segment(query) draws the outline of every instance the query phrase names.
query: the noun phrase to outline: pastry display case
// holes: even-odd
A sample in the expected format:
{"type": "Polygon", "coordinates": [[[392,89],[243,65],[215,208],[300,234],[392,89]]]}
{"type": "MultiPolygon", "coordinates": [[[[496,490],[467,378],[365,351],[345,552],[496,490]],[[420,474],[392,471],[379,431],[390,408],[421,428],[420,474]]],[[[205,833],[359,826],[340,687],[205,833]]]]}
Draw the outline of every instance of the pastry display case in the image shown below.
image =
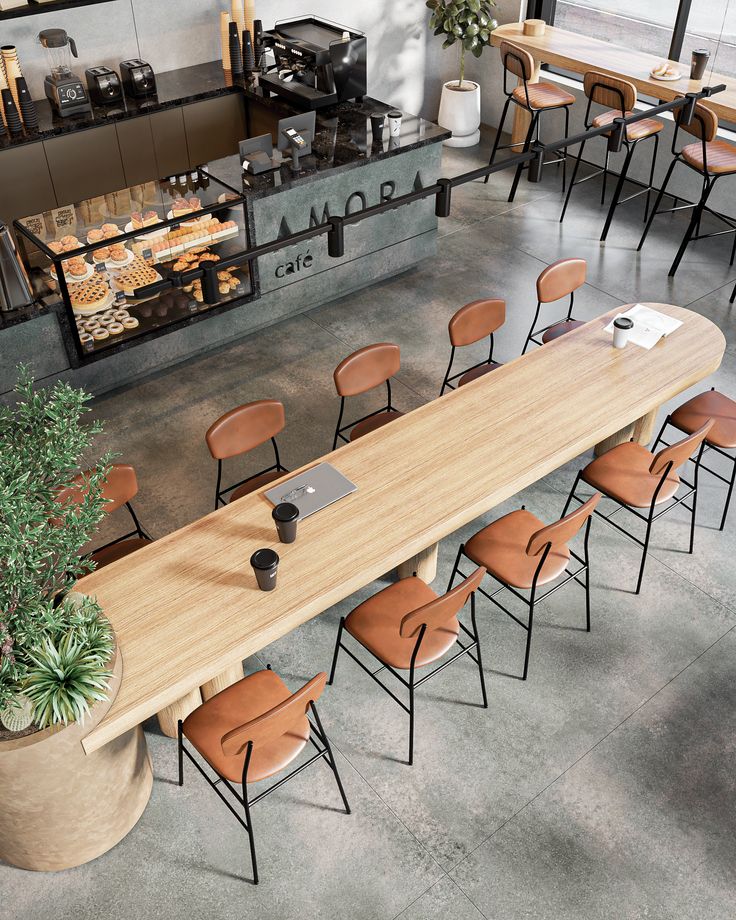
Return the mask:
{"type": "Polygon", "coordinates": [[[184,175],[149,182],[14,221],[18,246],[36,299],[43,303],[63,302],[65,325],[78,365],[95,359],[117,348],[155,336],[168,327],[188,324],[214,310],[223,310],[255,294],[249,262],[205,274],[205,268],[249,247],[243,196],[200,168],[184,175]]]}

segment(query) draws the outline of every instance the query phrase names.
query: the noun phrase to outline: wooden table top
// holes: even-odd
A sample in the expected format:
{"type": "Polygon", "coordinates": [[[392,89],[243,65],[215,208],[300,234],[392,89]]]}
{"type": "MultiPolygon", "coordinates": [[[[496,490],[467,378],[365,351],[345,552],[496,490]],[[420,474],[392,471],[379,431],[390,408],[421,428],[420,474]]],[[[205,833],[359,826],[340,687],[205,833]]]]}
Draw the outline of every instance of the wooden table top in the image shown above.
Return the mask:
{"type": "MultiPolygon", "coordinates": [[[[298,541],[288,546],[277,543],[267,500],[259,493],[247,496],[82,579],[77,589],[97,596],[116,633],[123,660],[123,676],[117,697],[103,721],[82,742],[89,753],[143,721],[234,663],[254,653],[647,413],[716,370],[726,347],[723,333],[708,319],[680,307],[654,304],[655,308],[683,320],[683,325],[649,352],[633,345],[617,351],[603,328],[621,307],[465,386],[324,457],[359,486],[357,492],[300,523],[298,541]],[[259,592],[248,559],[257,547],[274,547],[282,558],[275,592],[259,592]]],[[[314,661],[315,672],[330,662],[314,661]]]]}
{"type": "MultiPolygon", "coordinates": [[[[651,70],[667,59],[584,35],[547,25],[543,36],[524,36],[522,22],[500,25],[492,34],[492,43],[497,46],[504,40],[510,41],[531,53],[535,60],[581,74],[593,69],[626,79],[635,85],[638,92],[665,101],[670,101],[679,95],[693,91],[700,91],[704,86],[726,84],[727,89],[708,99],[707,104],[722,120],[736,120],[736,80],[713,72],[707,68],[702,81],[691,81],[688,77],[675,81],[657,81],[650,76],[651,70]]],[[[688,76],[690,63],[671,62],[688,76]]]]}

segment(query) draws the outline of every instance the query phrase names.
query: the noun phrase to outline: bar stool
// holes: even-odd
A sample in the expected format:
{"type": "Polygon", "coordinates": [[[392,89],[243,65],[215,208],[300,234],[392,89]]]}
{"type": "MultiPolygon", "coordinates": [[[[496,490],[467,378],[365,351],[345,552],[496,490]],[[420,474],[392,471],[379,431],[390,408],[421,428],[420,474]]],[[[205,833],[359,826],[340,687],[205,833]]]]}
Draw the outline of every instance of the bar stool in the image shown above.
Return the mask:
{"type": "Polygon", "coordinates": [[[183,786],[183,754],[190,760],[248,833],[254,884],[259,882],[251,809],[258,802],[318,760],[324,759],[334,775],[346,813],[351,814],[329,741],[324,731],[315,705],[324,689],[327,674],[319,673],[293,695],[279,676],[268,668],[247,676],[212,697],[178,723],[178,783],[183,786]],[[309,742],[317,751],[309,759],[253,798],[249,798],[248,785],[268,778],[282,771],[296,759],[309,742]],[[214,782],[183,743],[185,736],[217,776],[214,782]],[[243,809],[243,818],[218,788],[219,783],[224,784],[243,809]],[[242,795],[233,787],[241,784],[242,795]]]}
{"type": "Polygon", "coordinates": [[[451,355],[440,393],[442,396],[446,388],[455,389],[453,381],[458,380],[457,386],[462,386],[501,366],[499,362],[493,362],[494,334],[503,324],[505,320],[506,305],[503,299],[480,299],[469,303],[459,309],[449,321],[448,329],[451,346],[451,355]],[[451,376],[456,348],[476,343],[487,337],[489,338],[489,353],[487,361],[481,362],[451,376]]]}
{"type": "Polygon", "coordinates": [[[502,586],[491,594],[478,586],[478,591],[527,632],[522,681],[527,679],[535,606],[572,580],[584,586],[586,603],[586,631],[590,632],[590,595],[588,542],[591,516],[601,496],[595,494],[579,508],[547,526],[524,507],[501,517],[484,528],[459,548],[449,583],[450,588],[457,573],[465,578],[459,567],[463,556],[483,568],[502,586]],[[495,597],[505,589],[529,607],[528,620],[526,624],[498,601],[495,597]],[[583,555],[579,555],[569,548],[568,544],[578,533],[585,524],[583,555]],[[564,575],[564,579],[538,596],[538,588],[558,579],[564,575]],[[573,557],[576,567],[572,572],[569,567],[573,557]],[[524,596],[521,591],[529,591],[529,597],[524,596]],[[579,580],[583,574],[585,578],[584,584],[579,580]]]}
{"type": "Polygon", "coordinates": [[[478,568],[472,575],[443,596],[439,596],[421,579],[415,576],[404,578],[388,586],[361,604],[340,621],[328,684],[333,684],[339,651],[343,650],[392,697],[409,716],[409,765],[413,765],[415,706],[415,690],[440,671],[463,656],[468,655],[478,666],[484,708],[487,708],[487,699],[475,613],[475,592],[484,574],[484,568],[478,568]],[[344,630],[380,663],[381,667],[375,671],[366,666],[342,641],[344,630]],[[376,676],[385,668],[408,690],[409,700],[408,706],[376,676]],[[416,679],[416,671],[438,661],[456,646],[461,649],[420,679],[416,679]],[[471,628],[463,624],[458,618],[469,597],[471,628]],[[461,630],[470,641],[464,644],[459,639],[461,630]],[[409,671],[408,681],[398,670],[409,671]]]}
{"type": "MultiPolygon", "coordinates": [[[[716,139],[718,128],[718,119],[714,112],[701,103],[696,103],[691,123],[685,124],[682,120],[683,109],[678,110],[675,119],[676,123],[671,150],[673,157],[637,248],[641,250],[656,214],[670,213],[681,210],[692,209],[691,218],[669,272],[669,276],[674,276],[686,249],[690,242],[736,231],[736,223],[723,215],[707,207],[707,202],[719,178],[736,173],[736,146],[725,141],[716,139]],[[695,204],[682,205],[660,211],[659,207],[675,166],[681,162],[702,177],[702,189],[699,201],[695,204]],[[701,235],[700,224],[704,210],[718,218],[730,229],[701,235]],[[679,130],[683,131],[698,139],[676,151],[679,130]]],[[[736,251],[736,240],[735,236],[729,264],[733,264],[736,251]]]]}
{"type": "Polygon", "coordinates": [[[730,452],[736,450],[736,402],[713,388],[692,398],[682,405],[666,418],[653,446],[654,451],[660,443],[668,445],[662,438],[668,425],[686,434],[692,434],[711,419],[713,423],[704,442],[703,456],[710,451],[714,451],[730,461],[732,465],[732,472],[730,480],[706,465],[701,460],[700,467],[725,484],[728,488],[719,530],[724,530],[736,477],[736,454],[730,452]]]}
{"type": "Polygon", "coordinates": [[[586,279],[587,263],[583,258],[566,258],[554,262],[542,271],[538,277],[536,284],[538,300],[534,317],[522,351],[524,355],[530,342],[541,345],[576,328],[580,321],[573,320],[574,292],[584,285],[586,279]],[[569,296],[568,315],[546,326],[536,328],[542,305],[562,299],[569,296]],[[545,339],[544,334],[550,331],[551,337],[545,339]]]}
{"type": "MultiPolygon", "coordinates": [[[[499,46],[504,72],[504,82],[503,91],[506,97],[498,129],[489,161],[489,165],[493,165],[497,151],[520,146],[519,144],[498,145],[500,140],[509,107],[512,102],[530,114],[531,121],[521,150],[528,151],[534,139],[539,140],[539,120],[542,112],[564,109],[565,115],[565,137],[569,136],[569,108],[575,101],[575,97],[555,84],[544,82],[531,82],[536,69],[534,59],[530,53],[504,40],[499,46]],[[508,86],[508,76],[509,72],[521,81],[516,87],[509,91],[508,86]]],[[[525,164],[520,164],[517,168],[509,196],[508,201],[513,201],[521,176],[525,164]]],[[[563,166],[562,191],[565,187],[567,150],[566,147],[562,156],[547,162],[546,166],[561,162],[563,166]]],[[[484,181],[488,183],[488,174],[484,181]]]]}
{"type": "Polygon", "coordinates": [[[692,505],[683,504],[691,513],[689,553],[693,553],[696,512],[698,473],[703,442],[713,424],[713,420],[709,420],[692,434],[654,454],[638,443],[631,441],[619,444],[595,459],[578,473],[565,506],[566,511],[572,500],[583,501],[576,493],[578,484],[582,481],[615,502],[618,507],[608,514],[596,510],[596,514],[643,548],[635,594],[640,592],[653,522],[692,496],[692,505]],[[641,540],[611,519],[623,507],[646,523],[645,540],[641,540]],[[677,472],[697,450],[698,452],[693,483],[688,482],[677,472]],[[682,483],[688,490],[679,497],[675,497],[682,483]]]}
{"type": "MultiPolygon", "coordinates": [[[[122,507],[126,508],[134,525],[133,530],[93,551],[90,556],[98,569],[134,552],[153,541],[153,539],[142,527],[130,501],[139,493],[135,469],[129,464],[112,464],[100,484],[101,494],[105,502],[103,509],[105,515],[111,514],[122,507]]],[[[82,505],[90,489],[89,483],[92,471],[88,470],[74,477],[69,486],[58,491],[56,499],[57,503],[63,506],[69,503],[82,505]]]]}
{"type": "Polygon", "coordinates": [[[394,420],[404,414],[392,406],[391,379],[400,369],[400,349],[398,345],[387,343],[380,343],[363,347],[345,358],[334,371],[333,377],[337,393],[341,398],[340,409],[334,436],[332,450],[336,449],[339,440],[348,443],[394,420]],[[352,422],[342,425],[346,397],[362,394],[382,385],[386,384],[387,394],[387,402],[385,406],[352,422]],[[343,434],[347,429],[352,429],[348,438],[343,434]]]}
{"type": "Polygon", "coordinates": [[[215,504],[215,509],[228,503],[223,496],[231,492],[228,502],[232,502],[279,478],[284,473],[289,471],[281,464],[276,437],[285,427],[285,416],[283,404],[276,400],[266,399],[244,404],[229,411],[214,422],[206,432],[205,438],[209,451],[218,464],[215,504]],[[275,461],[273,465],[224,489],[221,488],[223,468],[223,460],[244,454],[270,440],[273,446],[275,461]]]}
{"type": "MultiPolygon", "coordinates": [[[[646,193],[644,220],[648,217],[651,192],[653,185],[659,138],[659,133],[664,127],[661,121],[651,118],[645,118],[627,126],[623,139],[626,155],[606,218],[600,240],[605,241],[617,206],[646,193]],[[648,186],[623,199],[620,197],[637,144],[649,138],[654,140],[648,186]]],[[[585,117],[585,129],[604,127],[618,118],[632,115],[637,99],[637,92],[633,83],[595,71],[589,71],[584,76],[584,90],[588,101],[585,117]],[[590,120],[590,111],[593,103],[607,107],[609,110],[599,114],[590,120]]],[[[573,187],[588,181],[602,174],[604,178],[600,204],[604,204],[609,162],[609,152],[606,148],[604,167],[576,182],[576,176],[581,162],[586,141],[582,140],[560,218],[560,224],[565,216],[573,187]]],[[[610,133],[602,136],[608,138],[610,133]]]]}
{"type": "Polygon", "coordinates": [[[571,319],[560,322],[547,329],[542,336],[542,344],[546,344],[584,325],[584,321],[571,319]]]}

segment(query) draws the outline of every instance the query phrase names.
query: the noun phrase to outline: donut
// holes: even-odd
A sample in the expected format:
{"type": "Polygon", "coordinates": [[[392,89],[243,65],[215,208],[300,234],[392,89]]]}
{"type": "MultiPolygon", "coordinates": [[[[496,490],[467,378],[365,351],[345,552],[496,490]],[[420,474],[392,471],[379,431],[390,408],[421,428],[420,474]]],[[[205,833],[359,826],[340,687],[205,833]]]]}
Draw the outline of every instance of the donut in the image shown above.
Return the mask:
{"type": "Polygon", "coordinates": [[[116,310],[113,312],[113,316],[116,321],[121,322],[130,316],[129,311],[120,309],[122,310],[116,310]]]}
{"type": "Polygon", "coordinates": [[[95,341],[103,341],[109,337],[109,332],[107,328],[101,327],[94,330],[91,334],[95,341]]]}
{"type": "Polygon", "coordinates": [[[121,321],[124,328],[130,330],[137,328],[139,326],[139,322],[137,318],[129,315],[121,321]]]}
{"type": "Polygon", "coordinates": [[[125,328],[122,323],[118,322],[112,322],[108,327],[108,332],[112,335],[117,335],[123,332],[125,328]]]}
{"type": "Polygon", "coordinates": [[[81,332],[79,335],[80,344],[84,345],[88,345],[94,343],[94,336],[87,332],[81,332]]]}

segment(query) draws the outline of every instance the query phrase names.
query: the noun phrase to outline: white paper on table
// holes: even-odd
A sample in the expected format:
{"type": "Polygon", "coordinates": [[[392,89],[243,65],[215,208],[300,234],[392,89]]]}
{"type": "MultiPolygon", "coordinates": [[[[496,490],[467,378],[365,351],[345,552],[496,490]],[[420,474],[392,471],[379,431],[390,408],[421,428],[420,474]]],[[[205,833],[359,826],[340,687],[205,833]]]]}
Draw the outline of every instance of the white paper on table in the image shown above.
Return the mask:
{"type": "Polygon", "coordinates": [[[654,310],[638,302],[628,310],[617,315],[603,331],[613,334],[615,318],[628,317],[635,323],[630,333],[629,340],[633,343],[646,349],[651,349],[661,338],[665,337],[682,325],[682,321],[678,320],[654,310]]]}

